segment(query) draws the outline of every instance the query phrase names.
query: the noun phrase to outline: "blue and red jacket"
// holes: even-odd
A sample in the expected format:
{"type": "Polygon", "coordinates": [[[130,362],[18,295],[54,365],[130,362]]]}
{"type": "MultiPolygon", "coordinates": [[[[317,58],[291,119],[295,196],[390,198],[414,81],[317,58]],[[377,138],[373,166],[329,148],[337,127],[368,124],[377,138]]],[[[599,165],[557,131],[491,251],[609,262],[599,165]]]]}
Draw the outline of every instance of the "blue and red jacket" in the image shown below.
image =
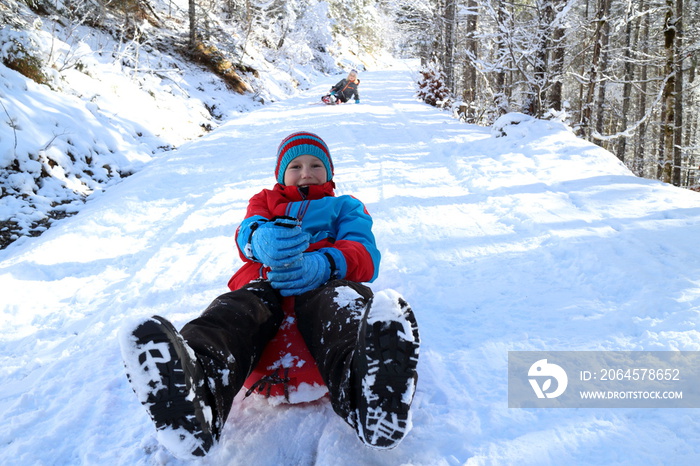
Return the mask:
{"type": "Polygon", "coordinates": [[[256,279],[265,278],[269,269],[252,259],[250,244],[251,235],[258,225],[275,217],[284,216],[297,218],[301,223],[301,229],[311,235],[310,246],[307,251],[321,250],[332,257],[332,265],[331,278],[342,278],[357,282],[371,282],[378,276],[380,253],[377,248],[372,230],[372,219],[361,201],[349,195],[335,196],[333,180],[324,184],[305,187],[287,186],[277,183],[272,190],[265,189],[251,198],[247,210],[246,217],[236,231],[236,241],[239,253],[244,264],[229,281],[228,285],[231,290],[236,290],[256,279]]]}

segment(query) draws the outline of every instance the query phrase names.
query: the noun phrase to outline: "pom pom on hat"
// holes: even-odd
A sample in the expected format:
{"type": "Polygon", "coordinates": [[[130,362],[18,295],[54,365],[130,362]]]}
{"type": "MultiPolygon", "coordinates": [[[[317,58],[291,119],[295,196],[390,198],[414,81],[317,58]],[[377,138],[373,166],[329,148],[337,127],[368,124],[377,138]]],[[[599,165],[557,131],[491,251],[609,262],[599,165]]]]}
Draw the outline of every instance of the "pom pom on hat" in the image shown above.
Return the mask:
{"type": "Polygon", "coordinates": [[[285,138],[279,145],[277,153],[275,175],[278,183],[284,184],[284,174],[287,167],[292,160],[302,155],[311,155],[322,161],[326,169],[327,177],[326,181],[331,181],[333,176],[333,165],[328,146],[317,134],[302,131],[293,133],[285,138]]]}

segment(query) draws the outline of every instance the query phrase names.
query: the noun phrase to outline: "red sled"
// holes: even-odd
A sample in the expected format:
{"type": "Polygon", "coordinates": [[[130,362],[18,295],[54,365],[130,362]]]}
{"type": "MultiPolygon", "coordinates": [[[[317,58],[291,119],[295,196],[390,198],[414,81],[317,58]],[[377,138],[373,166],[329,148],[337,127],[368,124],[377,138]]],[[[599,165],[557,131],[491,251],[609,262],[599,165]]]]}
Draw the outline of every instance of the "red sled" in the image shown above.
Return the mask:
{"type": "Polygon", "coordinates": [[[256,393],[268,397],[272,404],[289,403],[295,404],[314,401],[324,396],[328,391],[319,372],[314,359],[310,353],[302,336],[298,329],[293,307],[294,300],[286,298],[282,301],[285,317],[276,335],[266,346],[259,362],[245,381],[244,386],[247,390],[246,396],[256,393]]]}
{"type": "Polygon", "coordinates": [[[330,95],[325,95],[321,97],[322,102],[328,105],[334,105],[339,104],[342,102],[334,96],[330,95]]]}

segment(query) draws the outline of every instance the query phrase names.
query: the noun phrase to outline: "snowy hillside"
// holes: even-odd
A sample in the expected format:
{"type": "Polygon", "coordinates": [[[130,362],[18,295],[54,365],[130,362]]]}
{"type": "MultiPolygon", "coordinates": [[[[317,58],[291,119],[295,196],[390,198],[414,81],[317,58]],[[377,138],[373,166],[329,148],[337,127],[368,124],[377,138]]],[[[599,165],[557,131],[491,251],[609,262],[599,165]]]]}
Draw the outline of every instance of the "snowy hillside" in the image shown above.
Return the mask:
{"type": "Polygon", "coordinates": [[[397,68],[362,74],[361,103],[332,107],[312,104],[341,76],[333,76],[303,95],[244,114],[198,140],[158,156],[137,173],[89,200],[76,216],[62,221],[38,238],[25,238],[0,251],[0,454],[3,464],[182,465],[156,443],[154,428],[124,377],[117,340],[118,329],[132,318],[158,313],[180,326],[197,315],[226,288],[227,279],[240,264],[232,238],[251,194],[273,184],[274,152],[279,141],[293,130],[314,130],[330,143],[340,194],[352,193],[365,202],[375,221],[375,233],[383,257],[380,275],[372,289],[393,288],[404,294],[415,310],[423,338],[413,430],[399,448],[384,453],[365,449],[325,400],[302,406],[270,406],[264,398],[237,398],[221,440],[202,465],[292,465],[699,464],[700,421],[694,409],[509,409],[507,405],[507,357],[510,350],[700,350],[700,249],[700,194],[634,177],[609,153],[577,138],[557,123],[527,120],[498,131],[463,124],[414,99],[411,71],[397,68]]]}
{"type": "MultiPolygon", "coordinates": [[[[318,77],[352,68],[363,69],[382,59],[382,53],[364,54],[359,58],[345,39],[331,37],[325,2],[317,3],[298,18],[299,30],[287,37],[283,46],[271,51],[260,42],[279,44],[270,28],[262,28],[264,37],[244,41],[246,53],[241,52],[239,70],[250,91],[240,95],[230,89],[231,74],[226,78],[212,72],[201,55],[183,54],[181,39],[187,34],[182,28],[188,11],[188,1],[134,3],[165,19],[161,27],[152,27],[143,17],[139,40],[126,40],[122,5],[99,12],[101,27],[90,27],[73,16],[89,13],[91,5],[74,10],[60,1],[50,5],[64,12],[50,15],[34,13],[25,3],[41,11],[41,3],[6,0],[0,4],[0,196],[0,249],[19,237],[40,234],[56,220],[80,211],[87,196],[110,187],[138,170],[152,158],[196,138],[243,112],[294,95],[316,82],[318,77]]],[[[219,24],[221,34],[234,42],[241,40],[237,21],[230,19],[219,24]]],[[[224,49],[237,50],[236,44],[220,44],[224,49]]]]}

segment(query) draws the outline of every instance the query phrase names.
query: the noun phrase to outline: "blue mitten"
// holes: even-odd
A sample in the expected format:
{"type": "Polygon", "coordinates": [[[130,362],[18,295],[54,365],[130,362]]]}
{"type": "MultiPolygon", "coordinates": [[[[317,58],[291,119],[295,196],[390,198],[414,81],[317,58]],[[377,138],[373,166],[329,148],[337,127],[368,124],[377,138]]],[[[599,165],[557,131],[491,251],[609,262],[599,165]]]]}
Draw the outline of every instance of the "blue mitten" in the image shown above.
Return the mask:
{"type": "Polygon", "coordinates": [[[303,252],[309,247],[309,234],[302,231],[298,221],[290,218],[282,218],[262,223],[252,234],[250,242],[252,253],[255,259],[267,266],[274,267],[281,267],[299,261],[303,252]]]}
{"type": "Polygon", "coordinates": [[[293,264],[286,267],[277,268],[273,268],[267,275],[272,287],[280,291],[280,295],[289,296],[299,295],[303,293],[317,288],[330,279],[331,271],[331,266],[329,261],[325,254],[318,251],[303,253],[301,259],[293,264]]]}
{"type": "Polygon", "coordinates": [[[359,98],[358,100],[357,98],[355,101],[356,104],[359,104],[360,102],[359,98]]]}

